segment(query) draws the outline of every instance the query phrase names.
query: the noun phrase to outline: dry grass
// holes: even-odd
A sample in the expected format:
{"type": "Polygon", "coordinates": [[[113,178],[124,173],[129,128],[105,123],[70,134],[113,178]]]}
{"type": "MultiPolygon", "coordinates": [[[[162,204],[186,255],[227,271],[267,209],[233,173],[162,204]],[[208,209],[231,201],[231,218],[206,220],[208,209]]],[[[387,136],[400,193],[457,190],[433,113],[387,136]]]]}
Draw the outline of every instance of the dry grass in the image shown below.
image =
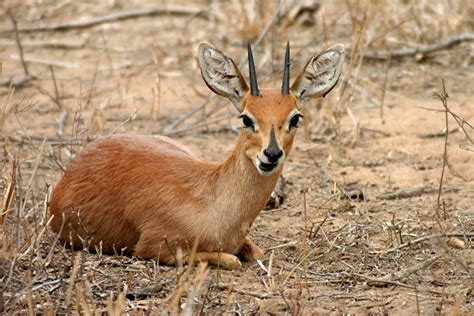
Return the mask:
{"type": "MultiPolygon", "coordinates": [[[[168,312],[173,314],[232,313],[272,313],[303,314],[337,312],[364,313],[434,313],[472,314],[474,179],[472,171],[473,156],[472,75],[472,43],[465,43],[431,54],[383,61],[367,58],[372,52],[429,44],[473,29],[474,7],[470,1],[344,1],[327,3],[310,14],[298,14],[298,2],[242,1],[210,2],[197,1],[192,5],[202,9],[202,15],[162,15],[138,18],[76,30],[22,34],[21,27],[64,22],[81,15],[96,16],[115,11],[158,4],[103,1],[98,4],[55,1],[5,2],[1,15],[11,6],[24,56],[20,58],[14,33],[0,33],[2,55],[0,80],[25,76],[21,58],[35,78],[17,86],[8,83],[0,87],[1,190],[0,239],[0,311],[7,314],[18,313],[150,314],[168,312]],[[200,265],[196,267],[167,267],[154,261],[64,248],[48,227],[48,203],[52,186],[59,178],[69,162],[91,139],[113,133],[167,133],[179,138],[207,160],[220,160],[235,136],[235,114],[225,101],[212,97],[200,81],[194,57],[197,43],[208,40],[227,52],[246,69],[243,47],[247,41],[257,42],[255,50],[260,85],[279,86],[285,40],[292,41],[293,72],[322,47],[337,42],[346,43],[348,59],[338,88],[326,98],[306,104],[305,126],[287,164],[287,202],[275,210],[264,211],[254,224],[253,239],[266,250],[266,260],[232,272],[200,265]],[[451,98],[449,108],[431,97],[434,92],[442,92],[439,79],[444,78],[451,98]],[[449,126],[439,113],[422,109],[427,104],[450,117],[449,126]]],[[[13,29],[11,20],[0,21],[0,30],[13,29]]]]}

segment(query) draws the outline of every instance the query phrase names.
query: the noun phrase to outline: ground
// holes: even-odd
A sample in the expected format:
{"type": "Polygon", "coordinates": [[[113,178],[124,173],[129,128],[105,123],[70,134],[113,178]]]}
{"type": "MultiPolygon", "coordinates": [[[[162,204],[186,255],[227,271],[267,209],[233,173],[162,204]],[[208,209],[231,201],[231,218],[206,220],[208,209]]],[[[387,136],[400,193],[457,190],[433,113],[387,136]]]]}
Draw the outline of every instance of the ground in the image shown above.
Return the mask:
{"type": "Polygon", "coordinates": [[[321,2],[319,8],[269,2],[237,1],[220,2],[178,1],[176,7],[167,2],[125,1],[76,2],[60,1],[1,2],[0,38],[1,66],[0,114],[2,211],[0,225],[0,311],[7,313],[135,313],[160,313],[164,311],[187,314],[249,313],[288,314],[473,314],[474,158],[473,150],[474,94],[473,30],[474,6],[471,1],[435,1],[388,3],[376,1],[321,2]],[[246,263],[236,272],[204,267],[166,267],[153,261],[118,255],[112,256],[63,248],[48,227],[48,201],[51,190],[72,158],[92,139],[114,133],[167,135],[188,146],[201,160],[221,161],[232,148],[240,124],[233,106],[226,100],[212,95],[201,79],[196,60],[197,46],[203,41],[212,43],[240,63],[245,74],[246,41],[253,42],[260,87],[280,86],[285,41],[292,42],[292,75],[314,54],[326,46],[340,42],[346,45],[347,59],[339,85],[326,99],[309,102],[304,109],[305,118],[284,169],[286,199],[281,206],[261,211],[249,235],[266,253],[261,263],[246,263]],[[26,32],[25,28],[71,22],[139,8],[172,8],[176,10],[88,26],[26,32]],[[438,44],[460,34],[470,34],[471,38],[431,52],[377,59],[377,53],[405,47],[421,47],[438,44]],[[32,79],[14,87],[4,80],[26,78],[22,58],[32,79]],[[20,54],[8,8],[17,24],[24,57],[20,54]],[[443,92],[442,78],[447,92],[448,122],[440,96],[443,92]]]}

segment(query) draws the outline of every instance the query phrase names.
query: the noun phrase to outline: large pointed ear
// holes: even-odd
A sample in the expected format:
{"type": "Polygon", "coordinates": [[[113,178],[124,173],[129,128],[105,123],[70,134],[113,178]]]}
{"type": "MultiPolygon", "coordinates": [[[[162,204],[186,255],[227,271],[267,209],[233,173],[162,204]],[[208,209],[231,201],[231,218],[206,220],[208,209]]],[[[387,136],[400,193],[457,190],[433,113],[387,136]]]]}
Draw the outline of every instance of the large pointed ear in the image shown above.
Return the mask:
{"type": "Polygon", "coordinates": [[[291,90],[299,100],[301,107],[305,100],[309,98],[324,96],[332,90],[337,83],[340,76],[345,55],[344,45],[340,44],[337,44],[325,50],[321,53],[312,57],[299,74],[292,85],[291,90]]]}
{"type": "Polygon", "coordinates": [[[241,73],[232,59],[226,56],[214,47],[206,43],[200,43],[198,51],[198,59],[202,76],[208,87],[217,94],[228,98],[232,102],[239,112],[241,112],[240,103],[241,98],[245,95],[248,90],[247,84],[241,73]]]}

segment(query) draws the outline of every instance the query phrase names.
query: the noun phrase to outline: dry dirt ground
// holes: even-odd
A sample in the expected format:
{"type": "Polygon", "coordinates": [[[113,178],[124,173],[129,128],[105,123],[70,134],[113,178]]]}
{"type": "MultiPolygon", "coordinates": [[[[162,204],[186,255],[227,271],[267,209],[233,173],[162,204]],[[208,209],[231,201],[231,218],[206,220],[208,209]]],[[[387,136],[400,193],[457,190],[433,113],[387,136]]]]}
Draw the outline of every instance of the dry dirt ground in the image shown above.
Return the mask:
{"type": "Polygon", "coordinates": [[[405,1],[398,3],[375,1],[324,1],[318,10],[306,11],[290,3],[239,1],[212,2],[198,1],[111,1],[0,1],[0,53],[2,81],[26,77],[8,8],[16,21],[26,66],[33,79],[13,87],[3,82],[0,97],[1,181],[2,199],[0,261],[0,310],[4,313],[126,313],[241,314],[437,314],[472,315],[474,311],[473,273],[474,199],[474,131],[474,53],[473,32],[474,10],[472,1],[405,1]],[[261,86],[279,86],[285,40],[292,42],[292,73],[322,47],[339,42],[346,44],[347,60],[340,85],[327,98],[306,104],[304,122],[284,169],[286,200],[281,206],[263,211],[255,222],[250,236],[267,254],[261,264],[245,263],[239,271],[161,266],[154,261],[64,249],[47,227],[47,203],[50,191],[76,153],[92,139],[113,133],[166,134],[187,145],[203,160],[221,161],[232,147],[240,123],[230,103],[212,95],[201,80],[195,56],[200,41],[211,42],[239,62],[245,62],[245,43],[259,41],[254,50],[261,86]],[[78,28],[47,30],[38,27],[78,21],[139,8],[168,8],[176,6],[178,10],[78,28]],[[472,34],[454,45],[430,52],[380,60],[373,55],[388,50],[437,44],[459,34],[472,34]],[[448,108],[460,118],[457,123],[449,113],[447,141],[445,114],[441,101],[433,94],[442,91],[441,78],[446,82],[448,108]],[[445,165],[441,192],[439,182],[445,165]],[[442,158],[446,143],[447,159],[442,158]]]}

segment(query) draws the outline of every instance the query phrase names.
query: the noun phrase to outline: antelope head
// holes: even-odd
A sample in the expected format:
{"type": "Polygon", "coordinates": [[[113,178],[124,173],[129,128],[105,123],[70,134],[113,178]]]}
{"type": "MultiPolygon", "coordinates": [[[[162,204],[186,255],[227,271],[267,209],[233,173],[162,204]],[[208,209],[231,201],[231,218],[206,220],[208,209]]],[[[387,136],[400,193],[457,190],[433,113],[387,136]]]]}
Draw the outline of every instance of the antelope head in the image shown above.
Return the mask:
{"type": "Polygon", "coordinates": [[[199,47],[198,59],[203,79],[211,90],[217,94],[228,98],[239,112],[243,125],[240,135],[246,156],[251,160],[259,174],[266,176],[272,175],[275,171],[280,170],[291,148],[296,130],[302,117],[300,111],[305,101],[310,98],[325,96],[336,84],[340,76],[345,54],[343,44],[337,44],[312,57],[298,75],[290,88],[290,50],[288,42],[286,49],[283,80],[281,89],[259,89],[251,46],[248,44],[248,53],[250,88],[233,60],[225,55],[214,47],[206,43],[201,43],[199,47]]]}

